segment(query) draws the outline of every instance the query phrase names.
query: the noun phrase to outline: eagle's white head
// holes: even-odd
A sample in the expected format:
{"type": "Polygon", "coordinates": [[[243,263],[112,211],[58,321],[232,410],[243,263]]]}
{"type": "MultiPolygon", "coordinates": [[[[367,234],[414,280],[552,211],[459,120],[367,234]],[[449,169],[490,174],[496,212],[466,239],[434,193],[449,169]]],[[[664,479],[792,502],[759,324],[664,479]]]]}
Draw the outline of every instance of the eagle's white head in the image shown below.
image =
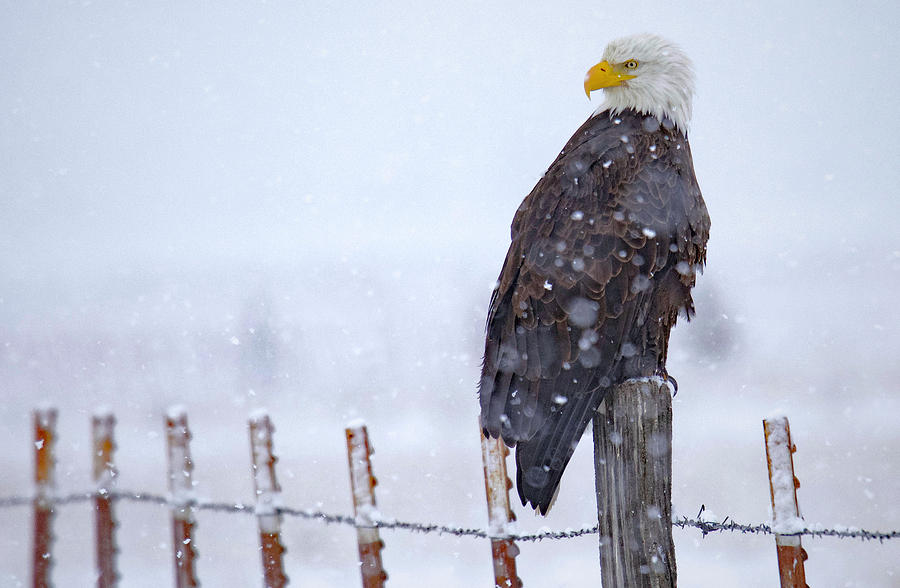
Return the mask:
{"type": "Polygon", "coordinates": [[[608,111],[615,114],[627,109],[631,109],[663,119],[667,116],[686,135],[691,116],[694,87],[694,75],[691,61],[678,46],[659,36],[651,34],[640,34],[614,40],[608,44],[603,54],[603,61],[591,68],[585,76],[584,87],[587,94],[594,90],[604,89],[605,101],[596,112],[608,111]]]}

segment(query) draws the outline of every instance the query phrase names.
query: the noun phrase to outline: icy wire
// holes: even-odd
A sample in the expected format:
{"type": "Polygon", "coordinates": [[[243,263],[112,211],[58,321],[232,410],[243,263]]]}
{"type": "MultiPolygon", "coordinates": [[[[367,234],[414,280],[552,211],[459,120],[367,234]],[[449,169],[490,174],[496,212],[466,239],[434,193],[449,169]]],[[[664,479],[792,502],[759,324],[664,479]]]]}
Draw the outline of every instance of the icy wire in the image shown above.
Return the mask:
{"type": "MultiPolygon", "coordinates": [[[[196,500],[180,502],[166,496],[140,492],[114,491],[108,493],[109,498],[119,501],[151,503],[169,507],[180,507],[189,506],[197,510],[255,515],[255,506],[241,503],[211,502],[196,500]]],[[[764,523],[752,525],[738,523],[727,517],[721,522],[693,519],[681,516],[673,520],[673,525],[680,528],[690,527],[699,529],[704,536],[716,532],[734,532],[769,535],[776,534],[770,525],[764,523]]],[[[408,522],[385,519],[377,522],[375,526],[382,529],[396,529],[417,532],[488,538],[490,534],[485,529],[456,527],[433,523],[408,522]]],[[[815,528],[805,529],[793,535],[816,537],[832,537],[882,541],[900,538],[900,530],[885,532],[851,528],[815,528]]],[[[340,524],[356,527],[356,521],[353,516],[328,513],[316,510],[287,507],[278,507],[277,512],[283,516],[323,521],[327,524],[340,524]]],[[[503,538],[523,542],[569,539],[598,533],[598,526],[573,530],[547,531],[531,534],[512,534],[503,538]]],[[[97,492],[81,492],[52,497],[52,504],[61,505],[90,501],[97,496],[97,492]]],[[[35,498],[27,496],[0,497],[0,508],[20,507],[32,504],[35,498]]]]}

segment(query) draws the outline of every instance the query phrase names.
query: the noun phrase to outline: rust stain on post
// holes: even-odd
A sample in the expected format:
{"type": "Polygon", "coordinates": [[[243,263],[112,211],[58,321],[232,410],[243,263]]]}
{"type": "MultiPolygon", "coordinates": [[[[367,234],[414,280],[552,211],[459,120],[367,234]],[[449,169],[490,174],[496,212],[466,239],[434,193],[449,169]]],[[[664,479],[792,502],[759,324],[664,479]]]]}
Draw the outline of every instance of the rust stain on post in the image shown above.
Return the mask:
{"type": "Polygon", "coordinates": [[[283,553],[286,551],[281,542],[280,533],[272,533],[260,532],[261,554],[264,572],[264,586],[267,588],[279,588],[288,585],[288,579],[283,570],[283,553]]]}
{"type": "Polygon", "coordinates": [[[35,458],[35,496],[33,508],[33,536],[32,571],[33,587],[38,588],[46,588],[52,586],[50,574],[52,565],[52,523],[54,511],[52,502],[55,489],[55,453],[57,411],[54,407],[35,410],[33,414],[35,458]]]}
{"type": "Polygon", "coordinates": [[[174,561],[177,588],[193,588],[200,585],[197,579],[195,566],[196,552],[193,539],[194,531],[194,524],[192,520],[186,520],[179,518],[173,518],[173,529],[174,561]]]}
{"type": "Polygon", "coordinates": [[[511,534],[511,523],[516,520],[510,505],[509,494],[512,484],[507,474],[506,461],[509,450],[500,439],[490,439],[481,432],[481,440],[485,486],[488,510],[489,527],[494,575],[496,587],[507,588],[521,588],[522,583],[517,574],[515,557],[519,554],[519,549],[512,540],[507,537],[511,534]]]}
{"type": "Polygon", "coordinates": [[[800,535],[780,534],[779,531],[801,530],[805,525],[800,517],[796,492],[800,484],[794,473],[793,456],[796,448],[791,439],[789,423],[787,417],[776,417],[763,420],[771,501],[773,510],[773,528],[776,533],[776,547],[779,566],[780,587],[785,588],[806,588],[804,561],[809,557],[802,546],[800,535]]]}
{"type": "Polygon", "coordinates": [[[259,529],[264,581],[265,588],[282,588],[288,584],[288,578],[284,572],[283,555],[286,551],[281,542],[280,533],[281,515],[278,510],[281,489],[277,481],[275,467],[277,460],[273,451],[273,437],[274,428],[268,414],[263,411],[259,411],[250,417],[249,424],[253,478],[256,497],[256,511],[259,529]]]}
{"type": "Polygon", "coordinates": [[[35,471],[35,482],[38,493],[43,498],[47,498],[47,494],[52,490],[55,481],[54,477],[55,455],[53,450],[55,442],[57,418],[58,413],[55,407],[34,410],[34,436],[36,464],[35,471]]]}
{"type": "Polygon", "coordinates": [[[171,509],[172,517],[172,528],[175,581],[177,588],[193,588],[199,586],[195,565],[197,554],[194,539],[195,522],[191,503],[193,499],[193,483],[192,478],[193,466],[189,444],[191,437],[186,415],[180,407],[174,407],[169,410],[166,420],[169,489],[174,505],[171,509]]]}
{"type": "Polygon", "coordinates": [[[373,452],[365,425],[361,423],[353,423],[345,429],[351,485],[354,502],[354,512],[356,520],[359,557],[363,588],[381,588],[385,583],[388,576],[383,567],[381,550],[385,547],[376,525],[378,516],[374,492],[377,481],[372,472],[370,456],[373,452]]]}
{"type": "Polygon", "coordinates": [[[98,588],[112,588],[118,584],[118,574],[116,568],[116,559],[117,548],[114,535],[116,524],[112,500],[109,495],[113,488],[117,471],[114,465],[113,454],[115,449],[114,434],[115,418],[113,414],[104,412],[96,414],[92,417],[93,463],[93,479],[96,485],[97,491],[94,501],[95,511],[97,583],[98,588]]]}

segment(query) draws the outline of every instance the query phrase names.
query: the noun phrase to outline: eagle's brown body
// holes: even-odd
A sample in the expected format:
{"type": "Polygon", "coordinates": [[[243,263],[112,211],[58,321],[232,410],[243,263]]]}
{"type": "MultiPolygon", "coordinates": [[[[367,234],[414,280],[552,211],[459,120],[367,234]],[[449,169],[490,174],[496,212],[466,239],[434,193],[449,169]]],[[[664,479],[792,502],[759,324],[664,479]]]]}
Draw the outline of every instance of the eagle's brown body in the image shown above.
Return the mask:
{"type": "Polygon", "coordinates": [[[543,513],[549,509],[563,471],[596,408],[615,385],[631,378],[664,373],[669,333],[680,312],[693,313],[691,291],[697,271],[704,262],[710,221],[696,180],[687,137],[669,121],[627,110],[615,115],[603,111],[591,117],[571,139],[517,211],[512,226],[512,241],[491,301],[482,375],[479,389],[483,427],[486,433],[516,447],[517,485],[523,504],[529,502],[543,513]]]}

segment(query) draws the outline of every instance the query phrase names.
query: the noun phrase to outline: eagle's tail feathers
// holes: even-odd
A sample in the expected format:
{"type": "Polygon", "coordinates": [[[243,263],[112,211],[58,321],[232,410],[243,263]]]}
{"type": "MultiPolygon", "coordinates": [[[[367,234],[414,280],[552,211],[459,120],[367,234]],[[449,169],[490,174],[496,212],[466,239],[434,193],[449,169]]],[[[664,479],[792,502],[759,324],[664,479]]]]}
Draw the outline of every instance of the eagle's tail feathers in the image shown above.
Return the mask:
{"type": "Polygon", "coordinates": [[[517,479],[517,488],[523,506],[529,503],[543,515],[547,514],[555,498],[563,472],[572,456],[577,444],[593,414],[595,403],[595,392],[582,395],[562,407],[548,418],[535,436],[527,441],[520,441],[516,447],[517,479]]]}

